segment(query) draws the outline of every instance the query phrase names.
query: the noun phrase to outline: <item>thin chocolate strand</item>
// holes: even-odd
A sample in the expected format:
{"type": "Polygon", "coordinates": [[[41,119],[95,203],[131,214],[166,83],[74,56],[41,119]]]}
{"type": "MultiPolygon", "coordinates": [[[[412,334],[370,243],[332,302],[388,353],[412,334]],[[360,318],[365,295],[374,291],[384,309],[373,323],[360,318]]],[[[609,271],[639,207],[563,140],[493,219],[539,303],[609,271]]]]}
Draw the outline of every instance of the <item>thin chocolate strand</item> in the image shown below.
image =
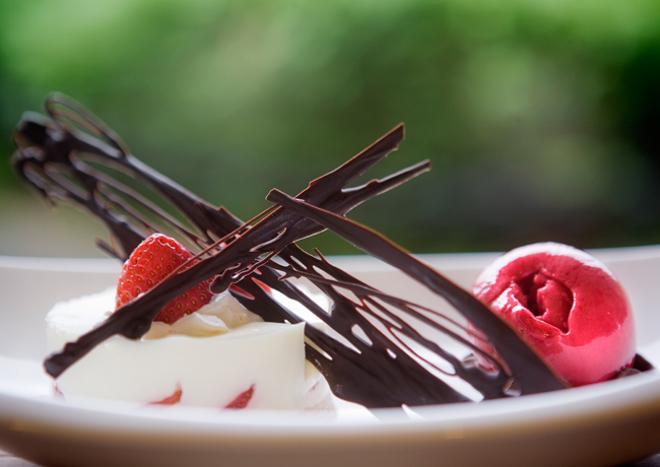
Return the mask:
{"type": "MultiPolygon", "coordinates": [[[[393,313],[373,299],[377,298],[411,315],[428,325],[442,331],[464,345],[472,348],[473,352],[478,354],[487,359],[492,359],[492,364],[499,367],[499,363],[488,354],[463,336],[420,313],[416,309],[427,311],[461,328],[465,334],[469,334],[468,330],[450,318],[441,314],[436,310],[396,297],[392,296],[365,284],[353,277],[350,281],[344,280],[330,279],[309,271],[303,271],[291,266],[283,267],[271,262],[270,267],[286,273],[285,278],[294,277],[304,277],[317,284],[323,284],[350,291],[357,295],[360,300],[368,303],[378,309],[389,318],[391,322],[401,324],[405,323],[398,315],[393,313]]],[[[438,347],[436,353],[443,355],[444,350],[438,347]]],[[[426,341],[430,345],[438,346],[437,344],[426,341]]]]}
{"type": "Polygon", "coordinates": [[[278,190],[272,190],[267,197],[268,200],[307,216],[328,228],[359,248],[395,267],[444,298],[471,321],[475,326],[484,331],[498,353],[507,363],[520,385],[524,394],[529,394],[564,388],[564,385],[533,350],[525,344],[509,326],[474,297],[425,263],[411,255],[402,248],[380,234],[347,218],[288,195],[278,190]]]}
{"type": "MultiPolygon", "coordinates": [[[[308,324],[306,333],[314,343],[313,347],[307,347],[307,357],[317,366],[329,383],[334,393],[339,397],[371,407],[399,407],[404,403],[411,405],[423,405],[442,402],[460,402],[468,399],[428,372],[412,357],[396,349],[390,341],[384,347],[374,340],[374,346],[370,346],[358,341],[354,346],[359,350],[360,354],[317,329],[308,324]],[[314,348],[316,347],[331,356],[330,360],[314,348]],[[396,358],[387,353],[389,348],[392,353],[396,358]],[[357,376],[360,381],[354,381],[357,376]]],[[[347,306],[346,310],[356,311],[347,301],[336,300],[336,293],[331,291],[329,295],[335,304],[333,311],[337,311],[337,307],[347,306]]],[[[257,300],[267,293],[257,287],[252,288],[243,284],[257,300]]],[[[261,310],[265,315],[276,319],[281,310],[278,309],[261,310]]],[[[289,322],[298,322],[298,318],[294,316],[289,322]]],[[[337,314],[334,319],[338,321],[341,314],[337,314]]],[[[503,397],[501,391],[497,397],[503,397]]],[[[268,307],[272,302],[266,301],[268,307]]]]}
{"type": "MultiPolygon", "coordinates": [[[[344,336],[351,336],[351,329],[356,323],[376,346],[379,345],[381,349],[393,351],[397,348],[392,345],[391,338],[382,339],[383,334],[362,317],[362,313],[366,313],[376,320],[382,322],[388,330],[388,334],[392,335],[392,326],[385,323],[374,314],[368,303],[387,315],[390,323],[398,324],[397,330],[418,343],[434,352],[453,366],[455,374],[467,381],[487,398],[503,397],[502,388],[509,377],[502,371],[494,375],[488,375],[474,367],[466,367],[455,356],[421,334],[398,315],[393,313],[372,299],[377,298],[395,307],[400,313],[411,316],[443,334],[459,342],[486,358],[499,368],[499,363],[472,343],[444,326],[416,311],[413,307],[426,308],[382,292],[367,285],[324,260],[319,260],[309,254],[288,263],[292,266],[282,267],[273,263],[271,267],[284,271],[294,276],[302,276],[310,280],[319,288],[322,284],[334,286],[330,289],[323,288],[324,293],[334,298],[338,295],[337,288],[351,291],[361,301],[362,305],[354,305],[345,316],[332,314],[330,317],[307,304],[307,308],[344,336]],[[328,279],[312,271],[317,267],[335,279],[328,279]],[[344,332],[341,331],[340,324],[345,324],[344,332]],[[299,261],[303,267],[296,265],[299,261]],[[356,308],[360,313],[355,313],[356,308]]],[[[360,346],[355,341],[351,341],[353,345],[360,346]]],[[[431,311],[437,314],[436,309],[431,311]]],[[[283,255],[284,259],[290,259],[283,255]]]]}
{"type": "MultiPolygon", "coordinates": [[[[26,140],[38,144],[46,154],[29,157],[25,154],[14,161],[20,172],[19,164],[29,164],[39,169],[45,160],[71,165],[70,153],[85,152],[102,156],[105,162],[110,162],[120,166],[134,176],[147,182],[173,204],[203,232],[209,241],[208,232],[214,231],[218,223],[217,209],[146,165],[133,156],[117,149],[118,144],[111,144],[69,127],[63,134],[63,129],[37,115],[28,113],[19,126],[16,139],[20,154],[26,140]]],[[[311,202],[318,203],[328,197],[330,193],[336,193],[349,181],[361,175],[369,168],[381,160],[399,144],[403,137],[403,125],[398,125],[374,143],[333,171],[311,182],[299,195],[311,202]]],[[[125,258],[137,245],[135,231],[126,236],[123,231],[122,219],[108,212],[103,212],[101,216],[124,250],[116,255],[125,258]]],[[[58,104],[70,109],[76,109],[83,115],[90,115],[80,105],[58,95],[48,101],[47,108],[56,117],[53,110],[58,104]]],[[[344,196],[364,201],[369,197],[373,187],[366,186],[349,192],[344,196]]],[[[75,177],[81,178],[81,183],[93,190],[97,189],[97,182],[94,177],[74,170],[75,177]]],[[[415,176],[430,168],[426,162],[412,168],[407,177],[415,176]]],[[[90,200],[84,206],[94,214],[99,215],[100,208],[90,200]]],[[[380,189],[386,191],[398,185],[390,181],[380,189]]],[[[392,180],[399,180],[399,184],[408,179],[395,173],[392,180]]],[[[96,118],[93,124],[94,128],[101,128],[102,124],[96,118]]],[[[39,187],[41,192],[47,196],[47,187],[39,187]]]]}
{"type": "MultiPolygon", "coordinates": [[[[368,365],[374,361],[373,353],[381,353],[391,359],[386,352],[396,349],[391,340],[382,340],[383,334],[379,332],[355,310],[358,309],[362,312],[370,312],[368,308],[358,307],[346,300],[337,300],[337,297],[345,298],[332,289],[323,288],[322,283],[327,283],[326,279],[309,272],[312,268],[320,268],[330,275],[339,273],[342,278],[351,281],[342,283],[343,288],[348,288],[364,301],[369,292],[374,290],[364,285],[343,271],[331,265],[325,261],[319,261],[314,257],[303,253],[303,255],[292,261],[290,255],[281,255],[290,263],[305,268],[305,272],[297,270],[309,278],[329,296],[335,301],[335,306],[330,316],[313,304],[304,303],[304,300],[294,295],[290,297],[304,304],[311,311],[350,341],[352,345],[359,348],[361,352],[361,359],[368,365]],[[372,342],[372,346],[361,345],[359,340],[351,339],[351,329],[355,324],[359,325],[372,342]],[[343,308],[351,311],[344,315],[337,313],[343,308]]],[[[468,381],[487,398],[503,397],[502,388],[507,378],[503,375],[487,375],[475,368],[464,369],[462,364],[442,350],[438,354],[452,363],[458,373],[468,381]]],[[[400,326],[405,334],[412,338],[419,337],[418,341],[429,348],[434,349],[439,348],[436,344],[424,338],[405,322],[399,320],[400,326]]],[[[413,368],[413,373],[421,369],[414,360],[408,360],[413,368]]],[[[435,384],[431,381],[431,386],[445,385],[442,381],[436,380],[435,384]]],[[[397,305],[401,305],[403,301],[392,297],[392,301],[397,305]]],[[[409,313],[420,319],[426,318],[414,312],[409,313]]],[[[373,295],[386,296],[382,292],[376,291],[373,295]]],[[[338,352],[336,348],[332,354],[334,359],[338,352]]],[[[403,354],[400,358],[409,359],[408,355],[403,354]]],[[[431,322],[431,326],[437,327],[436,322],[431,322]]],[[[273,269],[280,267],[272,264],[273,269]]],[[[398,356],[402,353],[394,351],[398,356]]],[[[466,341],[467,346],[473,345],[466,341]]],[[[403,311],[403,307],[398,308],[403,311]]]]}

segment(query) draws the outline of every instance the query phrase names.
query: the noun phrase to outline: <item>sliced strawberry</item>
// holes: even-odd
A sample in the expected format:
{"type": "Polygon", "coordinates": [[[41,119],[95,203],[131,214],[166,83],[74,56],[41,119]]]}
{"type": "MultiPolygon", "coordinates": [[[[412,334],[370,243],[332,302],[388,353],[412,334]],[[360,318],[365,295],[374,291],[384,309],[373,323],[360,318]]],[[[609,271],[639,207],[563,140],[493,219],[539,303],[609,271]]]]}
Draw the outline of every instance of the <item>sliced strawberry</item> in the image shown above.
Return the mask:
{"type": "MultiPolygon", "coordinates": [[[[152,288],[185,262],[192,257],[191,253],[176,240],[165,235],[157,233],[148,237],[133,251],[128,259],[124,264],[118,283],[116,297],[116,307],[119,308],[152,288]]],[[[183,294],[173,299],[164,306],[154,320],[171,324],[175,322],[182,317],[197,310],[210,301],[213,296],[209,290],[212,278],[198,284],[183,294]]]]}
{"type": "Polygon", "coordinates": [[[253,383],[248,389],[238,394],[231,402],[227,404],[224,408],[229,409],[242,409],[247,407],[253,396],[255,388],[255,386],[253,383]]]}
{"type": "Polygon", "coordinates": [[[151,402],[150,401],[149,405],[174,405],[179,403],[181,399],[182,395],[182,388],[178,383],[173,393],[166,397],[160,400],[151,402]]]}

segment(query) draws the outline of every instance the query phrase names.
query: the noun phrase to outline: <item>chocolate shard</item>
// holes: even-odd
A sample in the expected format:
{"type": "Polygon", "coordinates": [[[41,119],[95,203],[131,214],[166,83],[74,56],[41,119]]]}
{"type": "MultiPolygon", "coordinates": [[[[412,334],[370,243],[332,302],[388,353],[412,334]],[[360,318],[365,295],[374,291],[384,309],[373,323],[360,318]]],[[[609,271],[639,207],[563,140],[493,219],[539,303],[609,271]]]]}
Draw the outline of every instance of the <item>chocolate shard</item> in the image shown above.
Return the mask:
{"type": "Polygon", "coordinates": [[[308,217],[336,233],[357,247],[395,267],[445,299],[458,310],[471,322],[486,334],[498,353],[505,361],[521,387],[522,393],[531,394],[565,387],[557,377],[534,351],[522,341],[515,331],[468,292],[458,286],[427,264],[415,257],[393,242],[380,234],[347,218],[288,195],[278,190],[271,190],[267,199],[308,217]]]}
{"type": "MultiPolygon", "coordinates": [[[[44,361],[46,371],[55,378],[102,341],[116,334],[140,339],[163,304],[203,280],[216,275],[215,290],[228,288],[247,308],[268,320],[294,322],[303,320],[282,297],[307,309],[325,324],[325,329],[306,325],[307,357],[321,370],[336,395],[372,407],[415,405],[468,400],[464,392],[456,389],[456,380],[464,381],[486,398],[510,396],[512,383],[521,383],[525,393],[562,387],[538,359],[530,356],[504,364],[472,343],[464,326],[446,314],[387,294],[357,280],[322,257],[309,254],[292,243],[318,233],[328,226],[328,212],[341,221],[352,208],[429,170],[428,160],[357,187],[345,186],[396,149],[404,137],[404,125],[398,125],[344,164],[309,183],[294,199],[273,191],[273,197],[287,207],[273,206],[244,223],[225,208],[212,205],[141,162],[110,128],[73,100],[57,94],[46,102],[48,117],[26,113],[15,133],[17,149],[12,162],[21,176],[50,201],[71,201],[100,219],[108,228],[114,241],[98,243],[110,255],[124,260],[143,238],[153,231],[164,231],[186,242],[199,253],[189,264],[169,276],[149,292],[121,308],[98,327],[44,361]],[[427,335],[428,328],[443,335],[460,348],[488,359],[499,371],[487,374],[427,335]],[[325,310],[294,279],[304,278],[329,300],[330,308],[325,310]],[[521,369],[525,364],[529,375],[511,374],[510,368],[521,369]],[[531,382],[535,374],[541,374],[541,381],[531,382]],[[135,183],[126,183],[126,175],[135,183]],[[436,359],[427,358],[429,351],[436,359]]],[[[442,286],[435,292],[456,297],[452,304],[461,313],[466,305],[488,331],[490,326],[498,336],[502,332],[501,324],[491,324],[461,290],[436,273],[429,282],[442,286]]],[[[404,262],[403,271],[425,277],[416,264],[404,262]]],[[[345,238],[355,242],[355,231],[345,238]]],[[[524,346],[519,339],[512,347],[524,346]]]]}

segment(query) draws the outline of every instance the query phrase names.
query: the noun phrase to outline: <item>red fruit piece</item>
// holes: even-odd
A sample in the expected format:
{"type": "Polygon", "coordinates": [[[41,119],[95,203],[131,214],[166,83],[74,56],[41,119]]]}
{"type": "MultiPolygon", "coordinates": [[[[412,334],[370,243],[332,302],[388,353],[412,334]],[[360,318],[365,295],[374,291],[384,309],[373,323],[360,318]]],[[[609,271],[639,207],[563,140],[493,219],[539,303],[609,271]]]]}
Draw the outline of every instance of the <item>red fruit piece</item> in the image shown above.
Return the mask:
{"type": "MultiPolygon", "coordinates": [[[[116,307],[119,308],[154,287],[176,269],[192,257],[191,253],[176,240],[165,235],[157,233],[150,236],[137,246],[123,266],[118,283],[116,295],[116,307]]],[[[171,324],[187,314],[193,313],[211,300],[212,295],[209,289],[212,279],[209,279],[198,284],[183,294],[173,299],[165,305],[154,320],[171,324]]]]}
{"type": "Polygon", "coordinates": [[[569,246],[555,243],[540,243],[515,249],[501,257],[482,272],[474,287],[474,294],[495,313],[508,322],[531,347],[535,349],[554,371],[572,385],[582,385],[605,380],[616,376],[618,372],[630,364],[635,354],[635,341],[632,311],[622,287],[603,264],[588,254],[569,246]]]}
{"type": "Polygon", "coordinates": [[[178,383],[173,393],[166,397],[160,400],[151,402],[150,401],[149,405],[174,405],[179,403],[181,399],[182,395],[182,388],[178,383]]]}
{"type": "Polygon", "coordinates": [[[229,403],[223,408],[227,409],[242,409],[247,407],[253,396],[255,387],[253,383],[248,389],[244,391],[239,394],[229,403]]]}

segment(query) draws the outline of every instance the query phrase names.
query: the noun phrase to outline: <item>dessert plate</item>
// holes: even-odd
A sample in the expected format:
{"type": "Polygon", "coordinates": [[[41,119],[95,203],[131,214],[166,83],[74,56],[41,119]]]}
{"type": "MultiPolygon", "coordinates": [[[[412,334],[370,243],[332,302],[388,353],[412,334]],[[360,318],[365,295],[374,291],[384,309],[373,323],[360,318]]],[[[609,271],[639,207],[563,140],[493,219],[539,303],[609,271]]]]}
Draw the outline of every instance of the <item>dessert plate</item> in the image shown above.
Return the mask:
{"type": "MultiPolygon", "coordinates": [[[[383,409],[369,413],[359,407],[341,406],[337,412],[221,411],[207,408],[163,407],[136,408],[134,404],[95,400],[65,401],[53,394],[50,380],[43,374],[40,363],[45,353],[44,316],[54,302],[97,291],[114,284],[118,270],[117,262],[102,260],[50,259],[0,257],[0,290],[4,303],[0,312],[0,448],[36,462],[61,465],[115,465],[120,463],[159,465],[284,465],[288,466],[439,465],[593,465],[614,464],[643,457],[660,450],[660,372],[656,370],[597,385],[514,399],[424,407],[409,411],[383,409]]],[[[612,270],[626,288],[635,311],[638,351],[655,366],[660,368],[660,246],[593,251],[612,270]]],[[[335,262],[364,280],[390,292],[430,305],[436,298],[398,272],[368,257],[335,258],[335,262]]],[[[461,254],[453,255],[428,255],[423,258],[467,288],[480,270],[494,258],[494,254],[461,254]]]]}

